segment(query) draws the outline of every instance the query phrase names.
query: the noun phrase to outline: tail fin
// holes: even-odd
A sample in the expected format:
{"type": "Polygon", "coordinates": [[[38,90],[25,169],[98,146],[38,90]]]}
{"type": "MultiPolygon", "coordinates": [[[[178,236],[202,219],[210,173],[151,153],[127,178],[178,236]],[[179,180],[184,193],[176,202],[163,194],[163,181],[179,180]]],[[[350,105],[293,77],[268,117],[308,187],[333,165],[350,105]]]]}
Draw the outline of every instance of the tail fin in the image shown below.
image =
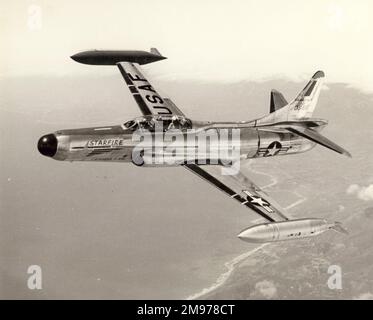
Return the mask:
{"type": "Polygon", "coordinates": [[[312,117],[315,108],[319,97],[322,85],[324,81],[325,75],[323,71],[317,71],[305,87],[299,94],[296,98],[290,105],[288,116],[288,120],[305,119],[312,117]]]}
{"type": "Polygon", "coordinates": [[[288,104],[288,103],[284,97],[281,93],[274,89],[271,90],[270,101],[270,113],[274,112],[280,109],[288,104]]]}
{"type": "Polygon", "coordinates": [[[258,120],[258,123],[273,123],[283,121],[301,120],[311,118],[317,103],[325,76],[324,71],[317,71],[313,76],[305,87],[292,102],[288,104],[282,94],[276,91],[272,90],[271,95],[271,105],[270,114],[258,120]],[[273,108],[272,105],[272,100],[273,102],[273,108]],[[286,105],[282,104],[286,103],[286,105]]]}
{"type": "Polygon", "coordinates": [[[162,56],[158,50],[157,48],[152,47],[150,50],[151,53],[155,55],[162,56]]]}

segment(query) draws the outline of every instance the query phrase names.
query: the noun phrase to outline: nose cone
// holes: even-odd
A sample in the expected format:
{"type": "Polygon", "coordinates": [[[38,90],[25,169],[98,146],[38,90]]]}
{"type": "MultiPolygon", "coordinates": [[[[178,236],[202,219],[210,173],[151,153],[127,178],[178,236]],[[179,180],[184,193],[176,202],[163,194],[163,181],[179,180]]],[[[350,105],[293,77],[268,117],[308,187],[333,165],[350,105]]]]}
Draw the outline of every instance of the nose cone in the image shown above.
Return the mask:
{"type": "Polygon", "coordinates": [[[257,225],[247,228],[240,232],[237,236],[239,239],[247,242],[260,243],[266,242],[271,240],[272,236],[271,228],[267,224],[263,224],[261,225],[257,225]]]}
{"type": "Polygon", "coordinates": [[[81,52],[71,56],[70,58],[77,62],[83,63],[82,62],[86,57],[86,56],[85,52],[81,52]]]}
{"type": "Polygon", "coordinates": [[[56,136],[53,134],[43,135],[39,140],[37,146],[40,153],[45,156],[52,157],[56,154],[58,142],[56,136]]]}

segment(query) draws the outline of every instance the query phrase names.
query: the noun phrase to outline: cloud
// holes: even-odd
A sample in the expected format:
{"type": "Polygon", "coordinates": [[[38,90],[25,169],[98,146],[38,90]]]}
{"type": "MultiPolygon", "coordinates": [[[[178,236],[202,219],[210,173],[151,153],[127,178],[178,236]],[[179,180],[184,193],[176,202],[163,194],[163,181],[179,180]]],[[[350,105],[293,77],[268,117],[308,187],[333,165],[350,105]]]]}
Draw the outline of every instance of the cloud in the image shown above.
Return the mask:
{"type": "Polygon", "coordinates": [[[261,295],[268,299],[274,298],[277,294],[277,289],[274,284],[271,281],[265,280],[257,283],[256,282],[255,288],[261,295]]]}
{"type": "Polygon", "coordinates": [[[347,188],[346,193],[352,195],[356,195],[358,199],[360,199],[364,201],[373,201],[373,184],[370,185],[366,187],[357,185],[358,184],[352,184],[347,188]]]}
{"type": "Polygon", "coordinates": [[[365,293],[363,293],[359,295],[358,296],[353,298],[353,300],[373,300],[373,293],[367,292],[365,293]]]}

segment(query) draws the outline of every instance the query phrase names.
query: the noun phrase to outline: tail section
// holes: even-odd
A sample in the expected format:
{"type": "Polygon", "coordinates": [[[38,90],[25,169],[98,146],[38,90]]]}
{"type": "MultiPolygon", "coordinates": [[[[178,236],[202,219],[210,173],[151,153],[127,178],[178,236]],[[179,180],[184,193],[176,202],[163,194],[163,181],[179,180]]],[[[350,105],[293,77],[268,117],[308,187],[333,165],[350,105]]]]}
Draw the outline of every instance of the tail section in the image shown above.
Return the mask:
{"type": "Polygon", "coordinates": [[[325,77],[324,71],[317,71],[310,80],[305,87],[294,100],[289,103],[288,104],[282,94],[275,90],[272,90],[271,95],[271,99],[270,114],[258,120],[258,123],[273,123],[286,121],[305,120],[311,118],[316,106],[325,77]]]}
{"type": "Polygon", "coordinates": [[[317,71],[304,88],[292,102],[288,103],[286,101],[282,94],[275,90],[271,90],[271,96],[270,113],[267,115],[255,121],[255,125],[259,127],[262,126],[264,127],[269,126],[284,129],[308,140],[323,146],[341,154],[351,157],[350,153],[330,140],[318,133],[327,122],[319,119],[312,119],[312,115],[315,109],[325,77],[324,71],[317,71]]]}
{"type": "Polygon", "coordinates": [[[299,94],[296,98],[290,105],[288,112],[288,120],[293,120],[306,119],[312,117],[315,108],[320,94],[321,88],[325,78],[325,75],[323,71],[317,71],[305,87],[299,94]]]}
{"type": "Polygon", "coordinates": [[[272,113],[280,109],[288,104],[288,103],[284,97],[281,93],[274,89],[271,90],[270,103],[270,113],[272,113]]]}
{"type": "Polygon", "coordinates": [[[309,140],[323,146],[332,150],[338,153],[351,157],[351,154],[346,150],[330,140],[316,131],[312,129],[299,126],[293,126],[289,125],[286,129],[291,132],[296,134],[309,140]]]}

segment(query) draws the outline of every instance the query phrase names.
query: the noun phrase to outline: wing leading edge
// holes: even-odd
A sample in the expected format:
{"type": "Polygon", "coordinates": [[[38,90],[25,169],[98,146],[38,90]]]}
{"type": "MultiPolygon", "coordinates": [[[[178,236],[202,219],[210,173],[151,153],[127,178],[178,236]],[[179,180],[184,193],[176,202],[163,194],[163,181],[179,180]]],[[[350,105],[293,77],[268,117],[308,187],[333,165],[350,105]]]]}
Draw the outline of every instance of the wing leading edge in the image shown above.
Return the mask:
{"type": "Polygon", "coordinates": [[[154,88],[141,72],[138,64],[129,62],[119,62],[117,65],[128,87],[140,109],[143,115],[170,115],[183,116],[183,114],[169,98],[163,98],[154,88]]]}
{"type": "Polygon", "coordinates": [[[345,155],[349,157],[352,157],[350,153],[346,150],[327,138],[318,132],[314,130],[309,128],[305,128],[294,126],[286,128],[290,131],[299,135],[303,137],[332,150],[338,153],[345,155]]]}
{"type": "Polygon", "coordinates": [[[241,172],[236,175],[221,175],[218,171],[222,168],[218,166],[204,166],[203,170],[200,166],[194,164],[186,164],[183,166],[201,178],[205,180],[223,192],[243,205],[258,214],[263,218],[270,222],[284,221],[289,220],[283,213],[279,205],[262,190],[250,180],[241,172]]]}

